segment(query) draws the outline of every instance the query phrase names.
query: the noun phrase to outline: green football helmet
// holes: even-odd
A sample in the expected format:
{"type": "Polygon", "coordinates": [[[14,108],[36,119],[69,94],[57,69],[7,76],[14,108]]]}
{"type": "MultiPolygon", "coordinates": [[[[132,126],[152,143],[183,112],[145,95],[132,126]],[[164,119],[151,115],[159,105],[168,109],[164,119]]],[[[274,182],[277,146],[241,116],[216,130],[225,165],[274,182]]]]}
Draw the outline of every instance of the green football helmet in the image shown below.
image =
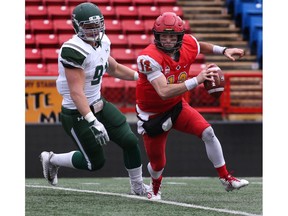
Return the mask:
{"type": "Polygon", "coordinates": [[[104,17],[101,12],[100,10],[95,4],[91,3],[81,3],[75,7],[72,13],[72,19],[73,27],[75,31],[78,36],[79,37],[85,41],[96,42],[97,47],[101,45],[101,41],[105,33],[104,17]]]}

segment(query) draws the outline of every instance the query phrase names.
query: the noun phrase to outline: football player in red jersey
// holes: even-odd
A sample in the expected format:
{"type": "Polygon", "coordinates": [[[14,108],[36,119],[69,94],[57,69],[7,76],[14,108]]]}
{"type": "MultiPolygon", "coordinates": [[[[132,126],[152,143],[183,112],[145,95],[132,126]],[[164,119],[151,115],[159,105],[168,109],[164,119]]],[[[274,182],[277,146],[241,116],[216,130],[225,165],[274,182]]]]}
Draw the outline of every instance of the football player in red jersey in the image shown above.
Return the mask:
{"type": "Polygon", "coordinates": [[[165,148],[168,134],[171,128],[194,135],[202,139],[205,144],[207,155],[218,173],[221,182],[227,191],[231,191],[245,186],[249,184],[247,180],[235,178],[227,171],[221,145],[214,132],[210,124],[193,108],[183,99],[183,93],[192,89],[207,80],[211,80],[217,66],[210,68],[211,63],[194,78],[189,78],[189,69],[199,53],[208,54],[222,54],[233,61],[235,61],[234,55],[240,58],[244,55],[243,49],[222,47],[208,43],[202,42],[198,42],[196,38],[189,34],[184,34],[184,25],[182,19],[173,12],[165,12],[156,19],[153,29],[153,33],[155,38],[154,42],[141,51],[137,59],[137,63],[139,74],[139,78],[136,89],[136,108],[138,120],[138,133],[142,135],[146,151],[149,161],[147,167],[151,177],[151,190],[148,194],[148,199],[161,199],[161,194],[160,190],[162,179],[162,175],[166,162],[165,148]]]}

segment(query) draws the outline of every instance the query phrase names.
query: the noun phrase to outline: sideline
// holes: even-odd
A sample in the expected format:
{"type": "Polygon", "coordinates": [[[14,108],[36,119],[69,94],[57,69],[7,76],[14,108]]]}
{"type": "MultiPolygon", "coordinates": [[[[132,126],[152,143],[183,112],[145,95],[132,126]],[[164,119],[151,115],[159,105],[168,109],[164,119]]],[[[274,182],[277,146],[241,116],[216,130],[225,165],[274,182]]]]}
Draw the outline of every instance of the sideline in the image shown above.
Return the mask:
{"type": "Polygon", "coordinates": [[[35,188],[43,188],[57,190],[69,191],[76,192],[85,193],[89,193],[103,195],[115,196],[128,198],[142,200],[150,202],[156,202],[164,204],[173,205],[184,207],[213,211],[237,215],[252,216],[260,216],[262,215],[253,214],[245,212],[240,211],[236,211],[224,209],[220,209],[202,206],[178,202],[161,200],[149,200],[145,197],[142,197],[134,195],[115,193],[107,192],[84,190],[70,188],[58,187],[46,186],[34,185],[25,185],[26,187],[35,188]]]}

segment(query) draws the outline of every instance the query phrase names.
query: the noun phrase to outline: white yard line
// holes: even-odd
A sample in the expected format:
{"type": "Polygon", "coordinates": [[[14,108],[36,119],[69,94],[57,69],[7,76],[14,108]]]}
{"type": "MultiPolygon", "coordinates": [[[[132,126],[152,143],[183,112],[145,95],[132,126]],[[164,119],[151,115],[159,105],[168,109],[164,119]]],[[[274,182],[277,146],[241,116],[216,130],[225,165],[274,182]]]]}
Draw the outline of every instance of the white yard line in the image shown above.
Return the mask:
{"type": "Polygon", "coordinates": [[[55,187],[50,186],[32,185],[26,185],[26,187],[35,188],[43,188],[57,190],[69,191],[83,193],[89,193],[103,195],[115,196],[128,198],[142,200],[148,201],[161,203],[165,204],[178,206],[191,208],[207,210],[232,214],[236,215],[253,216],[261,216],[259,215],[245,212],[223,209],[214,208],[197,205],[190,204],[178,202],[161,200],[149,200],[145,197],[142,197],[133,195],[116,193],[108,192],[95,191],[87,190],[82,190],[73,188],[55,187]]]}

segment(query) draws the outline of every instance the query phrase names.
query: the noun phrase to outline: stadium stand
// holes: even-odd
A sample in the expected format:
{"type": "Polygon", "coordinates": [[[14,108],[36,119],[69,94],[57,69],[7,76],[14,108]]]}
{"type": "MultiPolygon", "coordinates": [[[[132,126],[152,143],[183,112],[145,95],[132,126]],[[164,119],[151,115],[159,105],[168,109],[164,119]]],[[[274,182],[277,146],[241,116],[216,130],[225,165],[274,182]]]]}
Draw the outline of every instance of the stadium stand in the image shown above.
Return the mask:
{"type": "Polygon", "coordinates": [[[43,63],[48,64],[53,63],[57,63],[58,61],[58,55],[59,49],[57,48],[43,48],[42,50],[41,48],[41,53],[43,61],[43,63]]]}
{"type": "Polygon", "coordinates": [[[42,5],[42,2],[44,1],[40,0],[25,0],[25,4],[26,8],[28,6],[37,6],[42,5]]]}
{"type": "Polygon", "coordinates": [[[54,33],[59,35],[64,34],[71,34],[75,33],[73,28],[71,19],[55,19],[57,20],[53,20],[53,25],[54,33]]]}
{"type": "Polygon", "coordinates": [[[152,30],[155,20],[144,20],[144,23],[145,33],[148,34],[152,35],[152,30]]]}
{"type": "MultiPolygon", "coordinates": [[[[208,1],[162,0],[87,0],[98,5],[105,18],[106,32],[112,42],[111,55],[119,62],[137,71],[136,59],[139,52],[154,39],[152,29],[155,19],[162,11],[174,11],[184,19],[186,32],[193,34],[199,41],[203,40],[229,47],[238,47],[246,50],[246,57],[239,61],[231,63],[223,56],[207,55],[200,54],[197,58],[194,65],[189,70],[189,76],[194,76],[202,70],[204,64],[214,62],[224,71],[227,84],[225,93],[218,102],[206,95],[203,86],[192,92],[186,94],[186,99],[201,112],[208,113],[218,113],[227,119],[230,113],[262,114],[262,48],[262,19],[262,13],[247,11],[243,5],[247,3],[256,5],[262,4],[262,0],[212,0],[208,1]],[[255,63],[259,65],[258,70],[250,70],[256,68],[255,63]],[[245,93],[238,92],[237,88],[242,89],[245,93]],[[212,38],[218,38],[217,42],[212,38]]],[[[25,46],[26,76],[58,76],[57,57],[60,46],[74,34],[70,18],[73,8],[84,1],[80,0],[25,0],[25,46]],[[53,39],[49,38],[53,34],[53,39]]],[[[110,76],[106,74],[103,80],[103,90],[104,95],[119,105],[121,109],[130,112],[134,112],[135,97],[135,83],[118,81],[114,79],[105,79],[110,76]],[[117,88],[112,90],[113,86],[117,88]],[[113,95],[115,91],[115,99],[113,95]]]]}
{"type": "Polygon", "coordinates": [[[139,6],[137,7],[138,11],[138,15],[140,20],[151,20],[155,21],[155,19],[159,16],[160,12],[160,8],[156,6],[139,6]]]}
{"type": "Polygon", "coordinates": [[[153,6],[154,4],[154,0],[132,0],[132,4],[135,6],[153,6]]]}
{"type": "Polygon", "coordinates": [[[156,0],[155,3],[156,5],[161,6],[172,6],[176,5],[177,1],[178,0],[156,0]]]}
{"type": "Polygon", "coordinates": [[[31,32],[30,20],[25,20],[25,34],[30,34],[31,32]]]}
{"type": "Polygon", "coordinates": [[[41,51],[39,49],[33,48],[25,48],[25,62],[26,64],[31,63],[40,63],[42,62],[42,58],[41,51]]]}
{"type": "Polygon", "coordinates": [[[192,34],[191,28],[188,20],[183,19],[185,31],[187,34],[192,34]]]}
{"type": "Polygon", "coordinates": [[[129,19],[127,20],[123,20],[121,21],[122,25],[122,28],[123,34],[143,34],[145,31],[144,23],[143,20],[139,20],[137,19],[135,20],[129,19]]]}
{"type": "Polygon", "coordinates": [[[143,34],[130,34],[127,36],[128,40],[129,48],[134,49],[142,49],[149,45],[152,41],[151,42],[151,37],[149,35],[143,34]]]}
{"type": "Polygon", "coordinates": [[[127,48],[128,46],[128,36],[123,34],[110,34],[109,38],[111,42],[111,49],[118,48],[127,48]]]}
{"type": "Polygon", "coordinates": [[[65,5],[66,1],[65,3],[65,0],[42,0],[43,4],[43,5],[48,6],[61,6],[65,5]]]}
{"type": "Polygon", "coordinates": [[[60,19],[70,19],[71,16],[70,7],[68,7],[65,5],[51,5],[47,7],[48,18],[51,20],[60,19]]]}
{"type": "Polygon", "coordinates": [[[129,20],[133,20],[138,19],[138,12],[136,7],[132,6],[119,6],[115,7],[115,10],[117,19],[122,20],[126,19],[129,20]]]}
{"type": "MultiPolygon", "coordinates": [[[[254,23],[252,22],[251,21],[251,17],[260,17],[262,20],[262,5],[260,4],[250,3],[246,3],[242,5],[242,25],[241,30],[242,28],[243,37],[245,40],[249,40],[249,26],[254,23]]],[[[262,26],[262,22],[261,20],[261,24],[262,26]]]]}
{"type": "Polygon", "coordinates": [[[127,64],[132,64],[136,62],[136,57],[134,51],[132,49],[122,48],[115,48],[111,50],[111,56],[115,58],[120,63],[127,64]]]}
{"type": "MultiPolygon", "coordinates": [[[[258,31],[257,32],[256,48],[258,50],[256,51],[257,57],[257,61],[259,64],[260,68],[264,67],[263,66],[263,34],[262,29],[258,31]]],[[[252,49],[253,47],[253,42],[252,44],[252,49]]]]}
{"type": "Polygon", "coordinates": [[[43,76],[47,75],[47,69],[45,64],[33,63],[26,63],[25,66],[26,76],[43,76]]]}
{"type": "Polygon", "coordinates": [[[28,48],[32,48],[36,47],[35,36],[34,34],[26,34],[25,37],[25,47],[28,48]]]}
{"type": "Polygon", "coordinates": [[[105,26],[106,30],[105,32],[110,35],[111,34],[121,34],[122,32],[122,26],[121,21],[120,21],[116,19],[105,19],[105,26]]]}
{"type": "Polygon", "coordinates": [[[175,13],[182,18],[184,18],[183,13],[183,12],[182,8],[178,6],[168,5],[163,5],[165,6],[160,6],[160,13],[169,12],[173,12],[175,13]]]}
{"type": "Polygon", "coordinates": [[[25,18],[29,20],[36,19],[48,19],[47,7],[42,5],[37,6],[33,5],[29,6],[25,6],[25,18]]]}
{"type": "Polygon", "coordinates": [[[124,106],[125,104],[124,98],[125,96],[125,81],[117,78],[106,76],[102,78],[102,90],[101,92],[106,99],[114,103],[119,106],[124,106]]]}
{"type": "Polygon", "coordinates": [[[106,20],[107,19],[117,19],[116,14],[115,7],[108,5],[110,6],[99,5],[99,9],[100,9],[102,13],[106,20]]]}
{"type": "Polygon", "coordinates": [[[59,46],[60,48],[62,44],[68,40],[74,35],[72,34],[60,34],[58,37],[59,46]]]}
{"type": "Polygon", "coordinates": [[[131,6],[132,4],[131,0],[110,0],[110,4],[117,7],[118,6],[131,6]]]}
{"type": "Polygon", "coordinates": [[[125,105],[126,107],[130,107],[130,109],[135,109],[135,105],[136,97],[135,93],[136,89],[136,82],[127,81],[126,80],[124,84],[125,96],[125,105]]]}
{"type": "Polygon", "coordinates": [[[123,64],[126,66],[134,70],[137,70],[137,65],[133,63],[134,64],[123,64]]]}
{"type": "Polygon", "coordinates": [[[261,8],[262,10],[262,1],[260,0],[235,0],[234,5],[234,11],[233,15],[235,22],[236,26],[241,26],[242,24],[242,19],[243,11],[245,12],[246,10],[250,8],[251,9],[256,9],[256,10],[261,8]]]}
{"type": "MultiPolygon", "coordinates": [[[[111,4],[111,0],[88,0],[88,2],[90,2],[100,6],[103,5],[101,6],[106,6],[110,4],[111,4]]],[[[66,0],[68,1],[70,0],[66,0]]]]}
{"type": "Polygon", "coordinates": [[[235,21],[236,26],[240,26],[243,37],[244,40],[248,41],[251,54],[256,56],[256,60],[258,64],[259,69],[262,69],[262,41],[263,15],[263,11],[262,0],[237,0],[233,1],[229,0],[226,0],[226,4],[228,8],[228,11],[232,14],[235,21]]]}
{"type": "MultiPolygon", "coordinates": [[[[65,0],[65,5],[72,7],[73,7],[81,3],[83,3],[83,0],[65,0]]],[[[103,0],[98,0],[99,4],[100,6],[100,4],[102,1],[103,0]]],[[[108,2],[106,0],[106,3],[110,3],[109,2],[109,0],[108,1],[108,2]]]]}
{"type": "Polygon", "coordinates": [[[258,32],[259,30],[262,36],[262,34],[263,22],[262,17],[255,16],[257,17],[251,17],[249,27],[249,44],[251,51],[252,54],[255,54],[256,52],[255,44],[257,44],[257,41],[260,40],[258,32]]]}
{"type": "Polygon", "coordinates": [[[47,64],[47,74],[51,76],[58,76],[58,64],[56,63],[50,63],[52,64],[47,64]]]}
{"type": "Polygon", "coordinates": [[[59,44],[58,37],[58,35],[54,34],[37,34],[35,37],[36,47],[41,49],[44,48],[58,48],[59,44]]]}
{"type": "Polygon", "coordinates": [[[44,19],[33,19],[29,21],[31,22],[30,23],[31,33],[36,34],[53,34],[54,30],[54,29],[53,25],[52,20],[44,19]]]}

